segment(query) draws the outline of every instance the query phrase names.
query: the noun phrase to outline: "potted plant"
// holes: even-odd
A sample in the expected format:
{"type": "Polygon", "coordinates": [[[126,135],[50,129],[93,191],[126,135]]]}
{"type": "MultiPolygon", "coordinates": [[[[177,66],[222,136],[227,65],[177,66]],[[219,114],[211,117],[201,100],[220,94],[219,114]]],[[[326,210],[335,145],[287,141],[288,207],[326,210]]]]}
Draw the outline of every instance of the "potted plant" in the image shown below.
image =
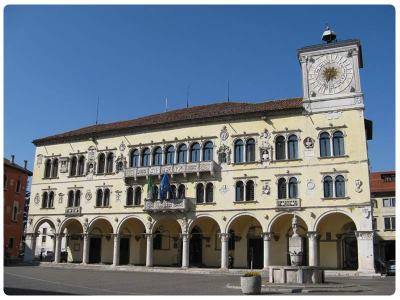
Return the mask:
{"type": "Polygon", "coordinates": [[[258,272],[248,272],[241,276],[241,285],[242,293],[245,294],[260,294],[261,292],[261,274],[258,272]]]}

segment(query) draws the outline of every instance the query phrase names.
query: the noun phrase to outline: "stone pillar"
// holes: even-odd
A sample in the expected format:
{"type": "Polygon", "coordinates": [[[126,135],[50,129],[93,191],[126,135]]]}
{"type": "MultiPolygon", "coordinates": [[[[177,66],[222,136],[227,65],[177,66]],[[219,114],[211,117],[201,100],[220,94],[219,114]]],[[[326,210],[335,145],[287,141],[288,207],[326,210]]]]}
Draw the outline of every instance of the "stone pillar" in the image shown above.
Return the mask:
{"type": "Polygon", "coordinates": [[[119,265],[120,247],[120,238],[119,234],[114,234],[113,236],[114,240],[113,255],[113,266],[115,266],[119,265]]]}
{"type": "Polygon", "coordinates": [[[24,261],[27,262],[32,262],[35,256],[36,241],[37,235],[33,233],[27,233],[26,236],[25,240],[24,257],[24,261]]]}
{"type": "Polygon", "coordinates": [[[228,246],[229,234],[227,233],[222,233],[220,234],[221,238],[221,269],[228,269],[228,246]]]}
{"type": "Polygon", "coordinates": [[[319,257],[318,244],[319,236],[318,232],[309,232],[307,233],[309,248],[309,254],[308,252],[309,260],[309,266],[318,266],[319,264],[319,257]]]}
{"type": "Polygon", "coordinates": [[[82,262],[84,264],[88,264],[89,262],[89,235],[87,234],[83,234],[83,245],[82,262]]]}
{"type": "Polygon", "coordinates": [[[188,268],[189,266],[189,234],[185,233],[183,234],[182,235],[182,268],[188,268]]]}
{"type": "Polygon", "coordinates": [[[374,231],[354,231],[357,239],[358,255],[358,271],[364,273],[375,273],[374,260],[373,243],[374,231]]]}
{"type": "Polygon", "coordinates": [[[55,240],[54,263],[60,263],[61,249],[61,244],[63,236],[63,234],[55,234],[54,237],[55,240]]]}
{"type": "Polygon", "coordinates": [[[273,233],[271,232],[264,232],[263,235],[263,239],[264,243],[263,248],[263,265],[264,269],[267,269],[271,264],[271,255],[270,250],[271,242],[273,235],[273,233]]]}
{"type": "Polygon", "coordinates": [[[146,255],[146,267],[152,267],[153,265],[153,234],[149,233],[148,233],[146,234],[145,235],[147,240],[146,255]]]}

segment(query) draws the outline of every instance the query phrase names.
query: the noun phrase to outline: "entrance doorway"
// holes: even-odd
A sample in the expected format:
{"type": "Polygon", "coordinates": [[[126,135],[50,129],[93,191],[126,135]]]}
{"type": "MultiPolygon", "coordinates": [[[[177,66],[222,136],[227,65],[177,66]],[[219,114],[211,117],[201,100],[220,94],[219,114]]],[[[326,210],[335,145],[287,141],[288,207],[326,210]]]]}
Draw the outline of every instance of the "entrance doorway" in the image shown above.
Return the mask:
{"type": "Polygon", "coordinates": [[[202,234],[199,228],[198,227],[194,227],[191,233],[191,235],[189,247],[189,264],[193,266],[201,266],[202,264],[202,234]]]}
{"type": "Polygon", "coordinates": [[[248,240],[247,255],[247,267],[249,268],[258,269],[262,269],[263,267],[263,239],[261,238],[249,238],[248,240]]]}
{"type": "Polygon", "coordinates": [[[125,265],[129,264],[130,252],[130,239],[128,238],[120,238],[120,259],[119,264],[121,265],[125,265]]]}
{"type": "Polygon", "coordinates": [[[99,237],[92,237],[90,238],[89,257],[89,263],[100,263],[101,261],[101,243],[102,239],[99,237]]]}
{"type": "Polygon", "coordinates": [[[357,270],[358,268],[358,257],[357,240],[353,233],[353,235],[348,234],[343,237],[343,241],[342,245],[343,249],[343,269],[353,270],[357,270]]]}

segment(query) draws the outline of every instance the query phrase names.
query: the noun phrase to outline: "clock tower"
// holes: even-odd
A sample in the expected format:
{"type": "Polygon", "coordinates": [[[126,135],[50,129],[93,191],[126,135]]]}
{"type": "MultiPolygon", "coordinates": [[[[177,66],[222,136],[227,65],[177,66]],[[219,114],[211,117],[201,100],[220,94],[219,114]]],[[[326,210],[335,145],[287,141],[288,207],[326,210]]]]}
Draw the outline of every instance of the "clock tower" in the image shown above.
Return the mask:
{"type": "Polygon", "coordinates": [[[321,39],[327,43],[302,48],[298,50],[298,57],[302,68],[303,88],[303,103],[304,107],[309,113],[326,112],[357,108],[364,108],[363,94],[361,90],[359,69],[363,67],[360,41],[356,39],[337,41],[335,33],[327,27],[321,39]]]}

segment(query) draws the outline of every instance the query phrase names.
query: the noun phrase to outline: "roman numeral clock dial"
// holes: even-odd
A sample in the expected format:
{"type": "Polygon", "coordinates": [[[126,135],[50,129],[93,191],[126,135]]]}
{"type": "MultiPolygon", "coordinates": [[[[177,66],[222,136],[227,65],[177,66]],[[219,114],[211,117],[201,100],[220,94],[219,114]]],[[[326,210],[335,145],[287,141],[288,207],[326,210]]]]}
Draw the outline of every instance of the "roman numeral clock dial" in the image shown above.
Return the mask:
{"type": "Polygon", "coordinates": [[[352,81],[353,77],[353,64],[352,59],[347,57],[346,55],[334,54],[330,54],[328,55],[322,56],[315,60],[311,65],[308,73],[309,79],[309,89],[311,96],[315,96],[318,94],[327,95],[331,95],[339,93],[346,89],[352,81]]]}

